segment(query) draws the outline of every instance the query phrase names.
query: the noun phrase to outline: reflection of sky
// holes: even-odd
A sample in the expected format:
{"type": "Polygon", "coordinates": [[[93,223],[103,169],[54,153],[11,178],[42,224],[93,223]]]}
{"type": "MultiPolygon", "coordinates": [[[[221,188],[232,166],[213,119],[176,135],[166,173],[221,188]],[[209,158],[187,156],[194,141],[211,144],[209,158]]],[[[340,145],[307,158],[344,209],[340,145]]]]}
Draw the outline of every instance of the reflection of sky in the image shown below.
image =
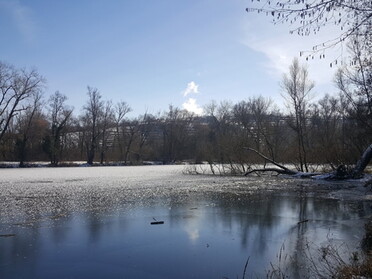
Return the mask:
{"type": "MultiPolygon", "coordinates": [[[[191,242],[192,243],[194,244],[199,238],[200,237],[199,232],[199,228],[198,230],[197,224],[192,224],[188,223],[185,229],[185,230],[187,233],[191,242]]],[[[195,221],[194,223],[196,223],[195,221]]]]}
{"type": "Polygon", "coordinates": [[[204,218],[203,210],[196,208],[191,208],[193,209],[189,209],[190,213],[190,214],[183,217],[184,221],[183,228],[186,233],[187,233],[190,243],[194,245],[196,244],[200,237],[200,228],[203,226],[204,218]]]}

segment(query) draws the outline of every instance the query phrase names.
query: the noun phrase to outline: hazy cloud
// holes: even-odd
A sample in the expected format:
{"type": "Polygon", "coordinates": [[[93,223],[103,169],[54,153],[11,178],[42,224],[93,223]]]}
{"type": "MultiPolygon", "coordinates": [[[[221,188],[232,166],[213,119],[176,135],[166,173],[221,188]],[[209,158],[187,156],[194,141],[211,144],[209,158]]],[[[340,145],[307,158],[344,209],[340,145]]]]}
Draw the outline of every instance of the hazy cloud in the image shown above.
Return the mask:
{"type": "Polygon", "coordinates": [[[32,10],[28,7],[22,4],[18,1],[0,1],[0,9],[6,12],[10,17],[19,33],[22,35],[23,39],[30,43],[35,42],[35,37],[36,25],[33,19],[33,14],[32,10]]]}
{"type": "Polygon", "coordinates": [[[311,50],[313,46],[325,41],[333,36],[334,30],[324,30],[316,36],[301,36],[289,34],[289,26],[275,26],[270,23],[264,23],[260,20],[260,33],[253,32],[256,27],[252,25],[247,25],[245,29],[246,37],[242,43],[257,52],[264,54],[268,60],[263,65],[267,70],[270,75],[281,79],[282,75],[288,72],[289,66],[292,62],[294,57],[299,57],[301,63],[307,64],[311,80],[315,80],[316,84],[329,84],[333,79],[335,69],[330,69],[329,64],[339,55],[337,50],[332,49],[326,50],[326,59],[319,59],[320,54],[315,54],[313,59],[311,55],[307,63],[305,56],[312,53],[307,51],[300,59],[300,51],[311,50]]]}
{"type": "Polygon", "coordinates": [[[186,96],[190,94],[195,94],[199,93],[198,89],[199,85],[198,85],[193,81],[192,81],[187,84],[187,88],[183,91],[183,95],[186,96]]]}
{"type": "Polygon", "coordinates": [[[182,108],[188,111],[196,114],[199,115],[203,114],[203,109],[196,103],[196,99],[192,98],[189,98],[186,102],[182,104],[182,108]]]}

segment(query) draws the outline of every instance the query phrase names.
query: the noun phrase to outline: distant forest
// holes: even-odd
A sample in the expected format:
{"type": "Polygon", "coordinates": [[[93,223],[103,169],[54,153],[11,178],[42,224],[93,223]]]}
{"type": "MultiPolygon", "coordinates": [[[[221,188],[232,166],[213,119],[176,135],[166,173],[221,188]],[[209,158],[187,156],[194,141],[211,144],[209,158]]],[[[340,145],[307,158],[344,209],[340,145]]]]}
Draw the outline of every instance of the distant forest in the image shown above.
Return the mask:
{"type": "Polygon", "coordinates": [[[314,86],[305,67],[295,59],[283,78],[280,89],[287,105],[287,111],[280,111],[271,99],[260,96],[248,98],[237,103],[226,101],[218,103],[212,102],[204,108],[204,116],[197,115],[170,105],[168,110],[156,115],[146,114],[130,119],[126,116],[131,110],[130,105],[123,101],[116,103],[106,100],[97,88],[87,87],[86,104],[80,113],[74,112],[65,95],[57,91],[48,98],[44,97],[44,78],[35,70],[18,69],[5,63],[0,63],[0,161],[18,161],[21,167],[32,161],[48,161],[53,165],[71,161],[85,161],[89,164],[121,163],[127,165],[135,165],[153,161],[166,164],[187,161],[191,163],[199,163],[203,162],[231,164],[239,166],[243,172],[249,164],[263,161],[253,152],[249,152],[246,148],[252,148],[278,162],[295,164],[299,170],[307,171],[309,164],[327,164],[333,168],[341,164],[355,163],[365,149],[372,141],[372,67],[363,67],[356,61],[352,66],[340,68],[335,78],[335,95],[325,95],[313,102],[311,95],[314,86]]]}

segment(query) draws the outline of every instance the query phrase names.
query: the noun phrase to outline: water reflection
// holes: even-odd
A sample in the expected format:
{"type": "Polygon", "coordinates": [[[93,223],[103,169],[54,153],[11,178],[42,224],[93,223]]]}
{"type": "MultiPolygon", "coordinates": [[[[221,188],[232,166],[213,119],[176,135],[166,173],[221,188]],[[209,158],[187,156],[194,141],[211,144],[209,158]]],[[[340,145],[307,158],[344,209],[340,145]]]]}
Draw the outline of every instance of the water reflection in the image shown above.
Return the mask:
{"type": "Polygon", "coordinates": [[[302,268],[307,263],[298,251],[304,250],[309,242],[320,245],[331,239],[356,245],[363,233],[360,218],[371,213],[371,208],[362,202],[344,202],[320,199],[303,196],[294,197],[243,194],[220,192],[221,193],[189,193],[183,196],[171,194],[165,197],[151,198],[137,202],[114,202],[89,196],[81,197],[81,202],[85,204],[86,211],[72,211],[67,203],[57,204],[49,212],[33,210],[31,215],[27,203],[23,203],[23,222],[19,223],[11,220],[2,221],[2,232],[11,232],[17,236],[0,238],[0,278],[211,278],[234,278],[241,275],[246,259],[250,257],[247,276],[264,277],[267,269],[277,261],[277,253],[285,246],[284,253],[293,259],[286,266],[295,277],[301,277],[302,268]],[[165,221],[163,225],[149,225],[153,219],[165,221]]]}

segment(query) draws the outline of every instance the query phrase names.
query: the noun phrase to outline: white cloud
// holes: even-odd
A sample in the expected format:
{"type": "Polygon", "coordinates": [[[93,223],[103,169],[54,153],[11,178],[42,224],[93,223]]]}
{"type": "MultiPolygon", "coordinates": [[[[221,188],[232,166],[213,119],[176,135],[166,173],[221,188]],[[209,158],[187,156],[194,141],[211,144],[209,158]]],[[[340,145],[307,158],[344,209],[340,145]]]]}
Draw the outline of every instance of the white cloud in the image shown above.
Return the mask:
{"type": "Polygon", "coordinates": [[[183,96],[185,96],[185,97],[190,94],[195,94],[199,93],[198,89],[199,85],[198,85],[193,81],[192,81],[187,84],[187,88],[183,91],[183,96]]]}
{"type": "MultiPolygon", "coordinates": [[[[269,22],[265,22],[261,19],[256,18],[259,22],[260,29],[257,29],[257,25],[249,24],[244,27],[245,38],[242,43],[255,51],[264,54],[267,59],[262,66],[266,68],[269,75],[280,80],[283,74],[288,72],[289,67],[294,57],[300,57],[300,51],[311,50],[313,46],[326,41],[334,37],[337,32],[333,28],[322,30],[322,32],[314,36],[303,37],[294,34],[290,36],[289,32],[290,26],[286,25],[274,25],[269,22]]],[[[329,49],[325,51],[326,59],[319,59],[319,54],[314,54],[314,60],[311,56],[307,62],[304,54],[300,59],[301,63],[307,64],[310,78],[315,81],[316,85],[331,85],[334,77],[335,67],[330,69],[329,64],[335,60],[340,53],[338,49],[329,49]]],[[[310,51],[305,54],[310,54],[310,51]]]]}
{"type": "Polygon", "coordinates": [[[192,98],[189,98],[186,102],[182,104],[182,108],[188,111],[196,114],[199,115],[203,114],[203,109],[196,103],[196,99],[192,98]]]}
{"type": "Polygon", "coordinates": [[[13,22],[18,31],[28,43],[32,43],[35,41],[36,25],[33,19],[32,14],[32,10],[28,7],[20,3],[20,1],[0,1],[0,10],[3,9],[10,15],[13,22]]]}

